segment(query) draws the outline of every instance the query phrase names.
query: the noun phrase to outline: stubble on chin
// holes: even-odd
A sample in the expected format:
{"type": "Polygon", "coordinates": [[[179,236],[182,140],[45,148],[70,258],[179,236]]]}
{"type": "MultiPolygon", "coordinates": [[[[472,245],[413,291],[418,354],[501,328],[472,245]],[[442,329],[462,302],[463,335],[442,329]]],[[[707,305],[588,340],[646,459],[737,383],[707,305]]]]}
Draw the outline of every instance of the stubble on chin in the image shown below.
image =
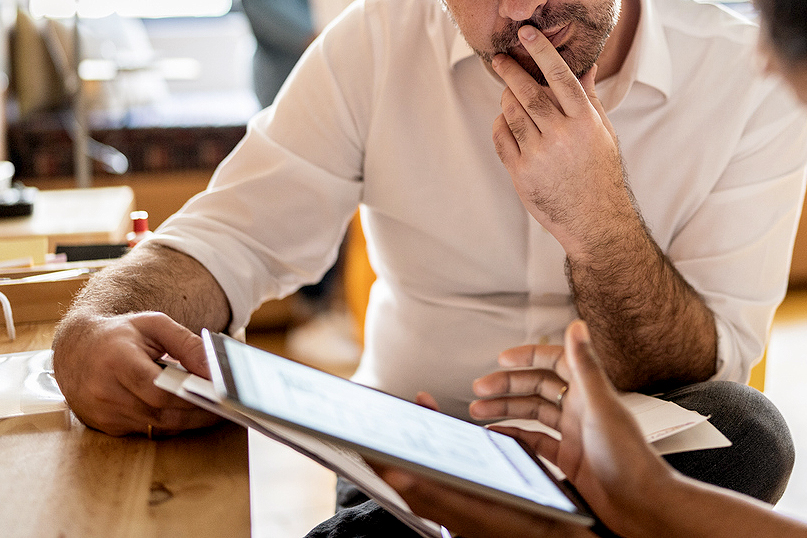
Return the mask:
{"type": "Polygon", "coordinates": [[[541,70],[522,46],[518,37],[518,31],[522,26],[531,25],[541,30],[572,24],[573,42],[560,45],[557,50],[575,75],[579,78],[589,71],[599,57],[607,39],[616,24],[619,2],[616,3],[599,7],[593,12],[579,4],[566,4],[556,8],[544,8],[528,20],[512,22],[491,37],[489,50],[485,51],[471,46],[474,51],[481,59],[489,64],[494,56],[502,53],[513,57],[540,85],[547,86],[547,81],[541,70]]]}

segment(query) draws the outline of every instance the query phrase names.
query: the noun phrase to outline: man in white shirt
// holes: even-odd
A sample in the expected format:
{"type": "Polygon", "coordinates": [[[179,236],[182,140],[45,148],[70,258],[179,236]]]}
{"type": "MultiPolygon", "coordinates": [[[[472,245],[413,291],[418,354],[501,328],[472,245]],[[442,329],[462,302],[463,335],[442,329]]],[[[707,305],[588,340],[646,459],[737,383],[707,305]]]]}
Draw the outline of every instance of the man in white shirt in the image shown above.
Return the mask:
{"type": "Polygon", "coordinates": [[[309,49],[272,106],[254,118],[243,142],[219,168],[209,188],[165,224],[158,235],[94,281],[65,317],[54,342],[56,377],[72,408],[89,425],[116,434],[157,429],[168,434],[212,420],[150,386],[159,369],[150,360],[166,351],[199,372],[202,361],[198,340],[169,317],[195,332],[204,327],[237,333],[260,303],[316,281],[331,264],[350,218],[360,203],[370,258],[377,275],[367,315],[366,349],[355,379],[412,400],[420,389],[434,394],[444,412],[468,418],[472,380],[495,369],[497,352],[522,343],[541,343],[547,355],[558,352],[566,324],[578,314],[588,321],[609,375],[622,390],[676,391],[674,401],[709,415],[734,443],[733,449],[689,454],[672,462],[683,472],[775,502],[782,493],[792,465],[792,445],[783,420],[763,397],[740,385],[715,380],[746,381],[751,365],[761,356],[774,310],[784,295],[795,228],[800,213],[807,144],[804,119],[784,89],[756,75],[750,62],[756,28],[719,8],[686,0],[627,0],[607,42],[618,4],[610,0],[447,0],[452,19],[437,0],[366,0],[352,5],[309,49]],[[581,79],[587,97],[575,105],[559,103],[520,68],[531,64],[512,37],[524,20],[542,30],[581,79]],[[504,51],[520,61],[495,56],[504,51]]]}

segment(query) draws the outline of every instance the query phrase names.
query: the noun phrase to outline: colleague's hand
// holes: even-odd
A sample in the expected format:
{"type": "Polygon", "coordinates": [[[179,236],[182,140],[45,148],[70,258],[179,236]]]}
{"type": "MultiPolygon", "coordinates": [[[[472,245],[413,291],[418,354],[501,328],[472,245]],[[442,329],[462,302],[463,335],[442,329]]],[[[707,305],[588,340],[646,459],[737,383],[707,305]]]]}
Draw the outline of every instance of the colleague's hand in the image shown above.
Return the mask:
{"type": "MultiPolygon", "coordinates": [[[[600,519],[617,534],[628,536],[642,535],[641,526],[652,510],[670,489],[676,475],[647,445],[634,419],[619,401],[617,394],[595,357],[586,326],[582,321],[575,321],[566,329],[565,349],[527,346],[504,352],[502,362],[520,368],[487,376],[476,383],[474,389],[491,400],[474,402],[475,415],[490,405],[495,410],[511,407],[532,409],[531,413],[562,434],[560,441],[545,434],[498,427],[494,429],[521,439],[535,452],[557,465],[567,476],[600,519]],[[546,368],[523,369],[537,362],[546,368]],[[558,388],[556,394],[550,394],[550,386],[558,388]],[[536,351],[544,354],[534,361],[536,351]],[[535,374],[531,381],[524,372],[535,374]]],[[[588,531],[535,517],[433,482],[420,476],[395,468],[377,467],[380,476],[393,486],[417,514],[429,518],[466,537],[506,536],[587,536],[588,531]]]]}
{"type": "Polygon", "coordinates": [[[564,247],[567,253],[582,252],[603,240],[603,233],[617,234],[621,220],[632,223],[637,219],[625,181],[621,156],[614,131],[595,92],[596,66],[578,80],[549,40],[532,26],[523,26],[519,32],[520,40],[547,79],[549,87],[540,86],[512,57],[500,54],[493,58],[492,66],[507,85],[501,100],[503,113],[494,121],[493,138],[497,153],[510,174],[518,194],[527,209],[564,247]]]}
{"type": "Polygon", "coordinates": [[[553,422],[557,417],[553,409],[542,404],[546,402],[557,403],[559,398],[565,398],[567,381],[559,376],[556,369],[564,355],[564,346],[550,345],[527,345],[506,350],[499,355],[498,362],[503,369],[492,373],[476,380],[473,386],[474,393],[482,399],[472,402],[469,408],[470,414],[474,419],[485,421],[519,418],[553,422]]]}
{"type": "Polygon", "coordinates": [[[191,372],[202,376],[209,377],[201,338],[163,314],[150,312],[104,317],[74,312],[63,324],[54,342],[54,368],[56,380],[70,407],[83,422],[91,427],[113,435],[123,435],[131,433],[150,433],[154,435],[170,435],[188,429],[211,425],[221,419],[157,387],[152,383],[162,370],[154,361],[167,353],[191,372]]]}
{"type": "Polygon", "coordinates": [[[456,535],[466,538],[516,537],[523,538],[583,537],[594,538],[594,534],[584,527],[562,523],[556,520],[544,518],[448,487],[421,476],[396,468],[374,464],[374,470],[402,496],[415,514],[439,523],[456,535]]]}
{"type": "Polygon", "coordinates": [[[474,402],[471,406],[472,415],[479,418],[507,411],[509,415],[535,418],[561,433],[560,441],[542,433],[526,432],[511,428],[493,428],[521,439],[537,453],[545,457],[560,468],[606,525],[619,534],[631,535],[630,525],[642,519],[642,514],[650,513],[646,506],[668,488],[675,473],[649,448],[632,416],[622,405],[615,390],[596,359],[586,325],[581,321],[575,321],[567,328],[564,349],[552,359],[541,346],[525,346],[504,351],[500,357],[500,364],[516,368],[498,372],[479,379],[473,384],[476,394],[487,399],[474,402]]]}

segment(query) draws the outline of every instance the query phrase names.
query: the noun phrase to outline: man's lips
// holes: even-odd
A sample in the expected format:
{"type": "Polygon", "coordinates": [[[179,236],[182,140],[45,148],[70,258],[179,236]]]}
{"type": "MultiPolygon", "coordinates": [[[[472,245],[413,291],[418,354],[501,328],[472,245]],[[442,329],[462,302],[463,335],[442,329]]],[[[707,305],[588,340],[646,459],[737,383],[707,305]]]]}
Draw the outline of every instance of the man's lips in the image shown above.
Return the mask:
{"type": "MultiPolygon", "coordinates": [[[[557,26],[547,29],[539,30],[552,44],[555,49],[562,45],[569,32],[570,22],[565,25],[563,26],[557,26]]],[[[508,52],[512,56],[523,56],[532,58],[520,41],[508,52]]]]}
{"type": "Polygon", "coordinates": [[[568,24],[563,26],[540,30],[544,35],[552,44],[556,48],[561,45],[568,31],[569,26],[568,24]]]}

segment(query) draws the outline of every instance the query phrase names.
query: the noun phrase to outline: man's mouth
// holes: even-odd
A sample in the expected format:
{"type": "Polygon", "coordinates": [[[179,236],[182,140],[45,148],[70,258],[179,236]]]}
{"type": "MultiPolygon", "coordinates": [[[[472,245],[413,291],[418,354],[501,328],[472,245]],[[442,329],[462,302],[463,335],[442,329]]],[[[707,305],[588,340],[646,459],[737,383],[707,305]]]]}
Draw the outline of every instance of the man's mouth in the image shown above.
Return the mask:
{"type": "Polygon", "coordinates": [[[552,44],[557,49],[563,42],[568,32],[569,24],[567,24],[563,26],[557,26],[552,28],[544,29],[540,30],[544,35],[552,44]]]}

